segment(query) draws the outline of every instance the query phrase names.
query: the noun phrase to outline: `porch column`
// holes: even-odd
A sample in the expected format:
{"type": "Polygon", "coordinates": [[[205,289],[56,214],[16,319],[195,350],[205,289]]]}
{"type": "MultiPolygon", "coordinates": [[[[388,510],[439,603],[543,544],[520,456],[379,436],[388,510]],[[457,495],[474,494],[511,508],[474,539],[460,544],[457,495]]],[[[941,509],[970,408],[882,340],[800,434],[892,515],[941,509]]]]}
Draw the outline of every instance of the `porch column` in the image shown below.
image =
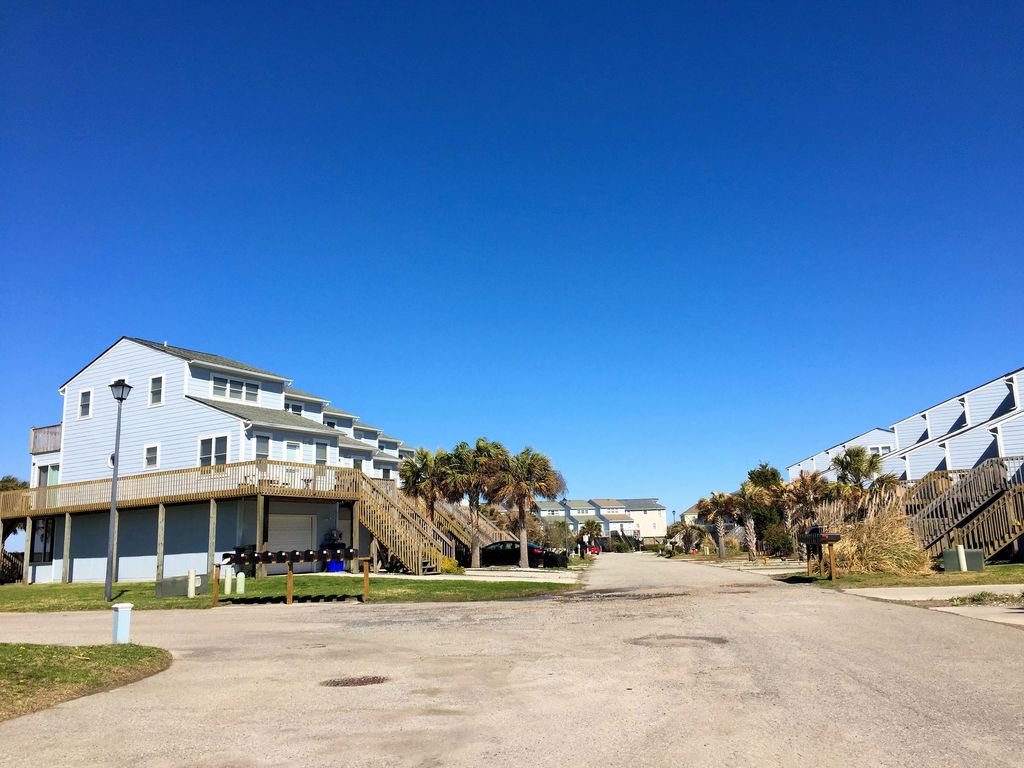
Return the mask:
{"type": "Polygon", "coordinates": [[[208,568],[207,572],[210,578],[212,578],[215,560],[215,556],[217,513],[217,504],[216,499],[210,498],[209,519],[208,548],[208,568]]]}
{"type": "Polygon", "coordinates": [[[158,503],[158,509],[156,555],[156,573],[155,578],[158,583],[162,581],[164,577],[165,545],[165,529],[166,511],[164,503],[158,503]]]}
{"type": "MultiPolygon", "coordinates": [[[[255,545],[257,554],[262,552],[264,547],[264,525],[265,503],[263,494],[257,494],[256,499],[256,522],[255,545]]],[[[256,565],[255,573],[258,578],[266,575],[266,570],[265,565],[260,563],[256,565]]]]}
{"type": "Polygon", "coordinates": [[[61,582],[65,584],[69,583],[71,548],[71,530],[72,520],[70,512],[66,512],[64,516],[63,550],[62,559],[62,569],[61,582]]]}
{"type": "Polygon", "coordinates": [[[352,504],[352,518],[351,547],[355,549],[358,553],[359,549],[359,513],[361,502],[357,500],[352,504]]]}
{"type": "Polygon", "coordinates": [[[28,584],[29,580],[30,570],[29,565],[30,561],[32,538],[32,516],[26,516],[25,521],[25,539],[23,559],[22,580],[23,584],[28,584]]]}

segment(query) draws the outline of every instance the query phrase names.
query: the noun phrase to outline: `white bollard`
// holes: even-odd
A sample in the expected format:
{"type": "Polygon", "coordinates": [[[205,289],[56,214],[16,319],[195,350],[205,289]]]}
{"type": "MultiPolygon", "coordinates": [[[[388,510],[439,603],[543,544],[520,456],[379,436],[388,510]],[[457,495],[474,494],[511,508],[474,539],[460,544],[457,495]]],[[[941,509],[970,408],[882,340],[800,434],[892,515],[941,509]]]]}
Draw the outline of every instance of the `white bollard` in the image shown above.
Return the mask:
{"type": "Polygon", "coordinates": [[[132,603],[120,603],[112,605],[113,615],[113,637],[112,642],[115,644],[126,644],[131,642],[130,637],[131,612],[133,607],[132,603]]]}
{"type": "Polygon", "coordinates": [[[224,587],[223,591],[224,595],[230,595],[232,591],[234,573],[231,565],[224,566],[224,587]]]}
{"type": "Polygon", "coordinates": [[[236,586],[235,590],[237,594],[241,595],[245,593],[245,572],[241,572],[237,574],[235,581],[236,581],[236,586]]]}
{"type": "Polygon", "coordinates": [[[189,569],[187,572],[187,598],[195,598],[196,594],[195,589],[196,573],[194,569],[189,569]]]}
{"type": "Polygon", "coordinates": [[[965,549],[962,544],[957,544],[957,553],[959,568],[961,572],[967,572],[967,567],[965,549]]]}

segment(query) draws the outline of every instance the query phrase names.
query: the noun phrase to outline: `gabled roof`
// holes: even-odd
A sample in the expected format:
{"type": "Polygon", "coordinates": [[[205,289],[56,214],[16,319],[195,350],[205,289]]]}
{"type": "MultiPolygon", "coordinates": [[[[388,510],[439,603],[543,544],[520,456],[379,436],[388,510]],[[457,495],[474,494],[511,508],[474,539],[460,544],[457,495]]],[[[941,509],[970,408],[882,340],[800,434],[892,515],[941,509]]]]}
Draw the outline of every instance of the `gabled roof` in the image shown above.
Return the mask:
{"type": "Polygon", "coordinates": [[[131,341],[158,351],[178,357],[187,361],[225,368],[229,368],[262,376],[282,381],[290,381],[287,377],[239,361],[214,354],[197,351],[132,337],[124,337],[131,341]]]}
{"type": "Polygon", "coordinates": [[[356,450],[372,454],[375,450],[374,447],[362,441],[351,438],[346,435],[335,430],[330,430],[337,437],[339,449],[356,450]]]}
{"type": "Polygon", "coordinates": [[[372,431],[377,433],[381,433],[384,431],[382,429],[365,424],[360,422],[356,422],[353,426],[354,429],[360,429],[366,431],[372,431]]]}
{"type": "Polygon", "coordinates": [[[639,499],[621,499],[622,504],[626,510],[646,510],[667,509],[660,504],[656,498],[641,498],[639,499]]]}
{"type": "Polygon", "coordinates": [[[376,451],[373,456],[373,460],[379,462],[397,464],[401,462],[398,458],[382,452],[380,451],[376,451]]]}
{"type": "Polygon", "coordinates": [[[322,411],[328,415],[340,416],[345,418],[354,419],[358,418],[356,415],[339,409],[332,406],[325,406],[322,411]]]}
{"type": "Polygon", "coordinates": [[[536,504],[537,508],[541,510],[548,510],[564,512],[565,508],[558,502],[546,501],[537,501],[536,504]]]}
{"type": "Polygon", "coordinates": [[[377,440],[383,440],[396,443],[401,443],[401,440],[395,437],[384,434],[380,434],[377,440]]]}
{"type": "Polygon", "coordinates": [[[590,502],[594,505],[599,507],[620,508],[624,507],[623,503],[619,500],[613,499],[591,499],[590,502]]]}
{"type": "Polygon", "coordinates": [[[286,397],[302,400],[306,400],[324,404],[328,403],[329,400],[295,388],[286,386],[284,389],[284,393],[286,397]]]}
{"type": "Polygon", "coordinates": [[[191,400],[259,426],[266,426],[295,431],[307,432],[339,437],[344,437],[335,430],[293,413],[282,409],[272,409],[243,404],[232,401],[213,400],[191,396],[186,396],[191,400]]]}
{"type": "Polygon", "coordinates": [[[622,513],[611,513],[609,514],[602,514],[603,517],[610,522],[634,522],[630,515],[622,513]]]}
{"type": "Polygon", "coordinates": [[[563,500],[563,503],[571,509],[586,509],[591,510],[591,514],[595,512],[593,505],[588,500],[563,500]]]}

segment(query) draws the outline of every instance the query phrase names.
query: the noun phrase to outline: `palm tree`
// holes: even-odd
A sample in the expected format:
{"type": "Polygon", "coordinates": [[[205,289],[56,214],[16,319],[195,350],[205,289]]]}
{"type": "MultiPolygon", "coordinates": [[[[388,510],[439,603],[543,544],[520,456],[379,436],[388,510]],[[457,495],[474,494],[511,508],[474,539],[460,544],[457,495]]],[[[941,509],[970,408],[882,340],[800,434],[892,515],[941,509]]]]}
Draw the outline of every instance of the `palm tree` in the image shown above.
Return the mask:
{"type": "Polygon", "coordinates": [[[806,472],[801,471],[798,477],[786,486],[783,508],[784,523],[793,540],[794,550],[800,553],[800,558],[805,559],[805,546],[798,544],[797,533],[803,521],[812,519],[820,503],[827,498],[830,492],[830,484],[819,471],[806,472]]]}
{"type": "Polygon", "coordinates": [[[434,453],[424,448],[418,448],[412,457],[404,459],[399,467],[399,474],[402,484],[402,491],[409,497],[423,501],[426,507],[428,519],[433,523],[436,502],[447,497],[445,485],[445,470],[449,460],[447,451],[439,449],[434,453]]]}
{"type": "Polygon", "coordinates": [[[724,540],[726,519],[732,519],[735,511],[735,501],[730,493],[712,492],[709,498],[701,498],[696,505],[699,517],[705,521],[714,524],[719,557],[724,557],[724,540]]]}
{"type": "Polygon", "coordinates": [[[864,488],[875,478],[882,474],[883,464],[882,456],[876,453],[872,453],[862,446],[853,446],[832,458],[832,467],[837,471],[837,482],[848,485],[864,488]]]}
{"type": "Polygon", "coordinates": [[[580,525],[580,534],[588,536],[588,543],[592,544],[600,539],[603,534],[603,527],[601,523],[596,520],[589,520],[580,525]]]}
{"type": "Polygon", "coordinates": [[[742,482],[740,488],[733,496],[738,513],[742,518],[749,559],[757,558],[757,545],[755,519],[755,512],[771,505],[771,495],[766,489],[756,485],[750,479],[742,482]]]}
{"type": "Polygon", "coordinates": [[[486,494],[491,484],[493,476],[508,450],[500,443],[489,441],[484,437],[479,437],[472,448],[467,442],[461,442],[455,446],[445,467],[444,476],[444,484],[451,494],[449,498],[453,500],[460,500],[464,495],[468,497],[470,512],[471,542],[471,567],[476,568],[480,567],[480,508],[481,496],[486,494]]]}
{"type": "Polygon", "coordinates": [[[527,513],[535,509],[537,497],[553,500],[566,491],[566,484],[561,474],[554,469],[549,458],[527,446],[518,454],[505,456],[495,464],[495,473],[491,482],[490,495],[493,500],[509,504],[517,509],[519,514],[520,567],[528,569],[527,513]]]}

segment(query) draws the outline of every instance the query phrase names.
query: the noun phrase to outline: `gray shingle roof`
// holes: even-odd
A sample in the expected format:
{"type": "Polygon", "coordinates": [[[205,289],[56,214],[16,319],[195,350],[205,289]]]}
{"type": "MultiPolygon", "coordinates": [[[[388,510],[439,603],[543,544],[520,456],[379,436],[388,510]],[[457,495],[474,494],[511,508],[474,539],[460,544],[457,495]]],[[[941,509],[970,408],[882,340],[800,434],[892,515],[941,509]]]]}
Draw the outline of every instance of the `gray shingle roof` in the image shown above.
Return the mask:
{"type": "Polygon", "coordinates": [[[574,510],[581,509],[589,510],[590,514],[596,513],[596,511],[591,503],[585,500],[565,500],[564,503],[574,510]]]}
{"type": "Polygon", "coordinates": [[[666,509],[664,506],[659,504],[656,498],[641,498],[639,499],[621,499],[622,504],[626,510],[647,510],[666,509]]]}
{"type": "Polygon", "coordinates": [[[610,513],[601,515],[607,520],[611,522],[631,522],[633,521],[631,516],[627,514],[621,513],[610,513]]]}
{"type": "Polygon", "coordinates": [[[289,411],[264,408],[230,401],[212,400],[190,396],[190,399],[212,408],[258,425],[276,427],[339,436],[337,431],[289,411]]]}
{"type": "Polygon", "coordinates": [[[537,508],[541,510],[550,510],[564,512],[565,510],[563,506],[559,503],[550,501],[536,501],[537,508]]]}
{"type": "Polygon", "coordinates": [[[398,438],[383,434],[381,434],[378,439],[397,443],[402,443],[398,438]]]}
{"type": "Polygon", "coordinates": [[[374,453],[373,458],[374,461],[390,463],[397,464],[401,462],[398,458],[382,452],[378,451],[374,453]]]}
{"type": "Polygon", "coordinates": [[[365,431],[371,431],[379,433],[384,432],[379,428],[375,427],[362,423],[358,422],[354,424],[354,429],[361,429],[365,431]]]}
{"type": "Polygon", "coordinates": [[[351,438],[346,435],[335,430],[330,430],[337,436],[339,448],[351,450],[357,450],[371,454],[375,451],[374,447],[367,444],[359,440],[351,438]]]}
{"type": "Polygon", "coordinates": [[[284,394],[287,396],[293,396],[299,398],[315,400],[322,403],[326,403],[329,402],[327,398],[323,398],[317,395],[290,387],[284,387],[284,394]]]}
{"type": "Polygon", "coordinates": [[[125,337],[132,341],[155,350],[167,353],[185,360],[237,369],[282,380],[288,380],[288,378],[264,369],[259,368],[242,362],[214,354],[197,351],[132,337],[125,337]]]}
{"type": "Polygon", "coordinates": [[[351,419],[357,419],[356,415],[331,406],[327,406],[322,409],[325,414],[339,416],[351,419]]]}

